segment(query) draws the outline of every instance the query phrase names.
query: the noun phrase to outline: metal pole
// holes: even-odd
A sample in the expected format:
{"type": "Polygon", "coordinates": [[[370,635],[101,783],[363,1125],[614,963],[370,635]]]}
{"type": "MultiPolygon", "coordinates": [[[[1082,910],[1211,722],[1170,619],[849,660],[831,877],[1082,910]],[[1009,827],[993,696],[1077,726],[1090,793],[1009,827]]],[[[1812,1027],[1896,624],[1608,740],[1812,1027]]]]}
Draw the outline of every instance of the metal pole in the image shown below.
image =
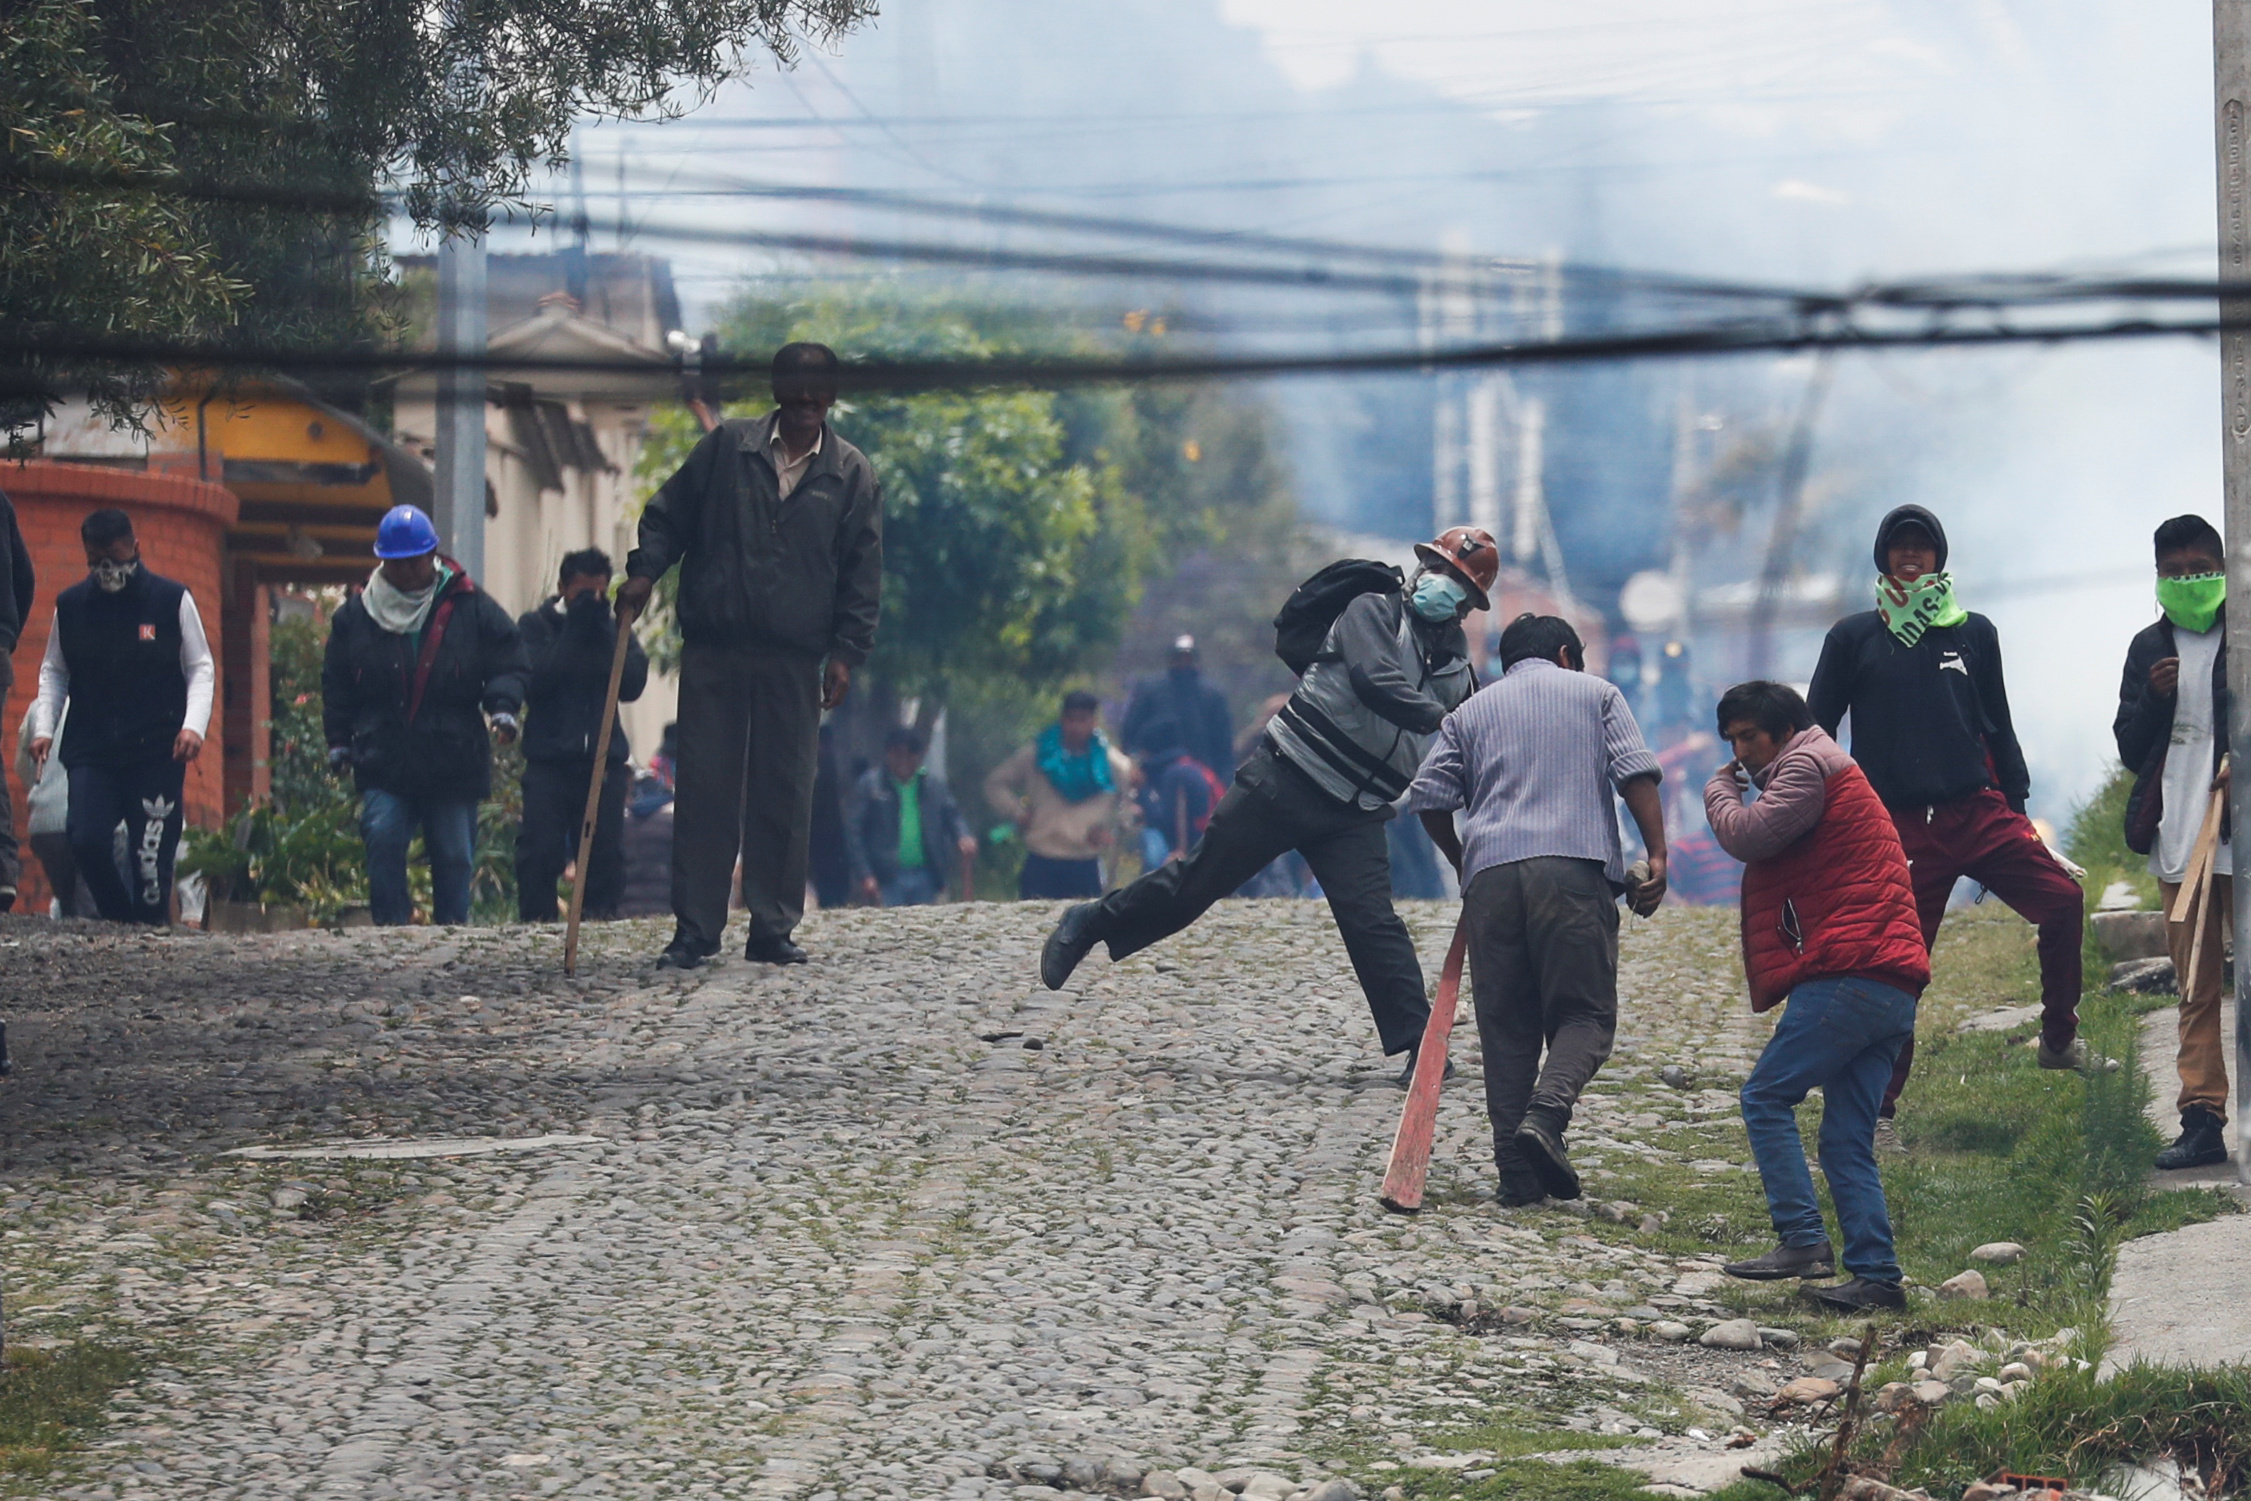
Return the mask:
{"type": "MultiPolygon", "coordinates": [[[[2228,580],[2225,633],[2232,643],[2228,673],[2232,704],[2229,731],[2231,766],[2251,768],[2251,326],[2251,299],[2221,299],[2221,334],[2224,510],[2228,580]]],[[[2251,285],[2251,96],[2251,0],[2214,0],[2215,100],[2219,275],[2223,285],[2251,285]]],[[[2235,987],[2237,1115],[2241,1140],[2251,1141],[2251,1131],[2241,1127],[2251,1106],[2251,964],[2239,945],[2251,930],[2251,869],[2233,879],[2233,928],[2238,940],[2235,987]]],[[[2239,1146],[2239,1174],[2251,1182],[2251,1154],[2239,1146]]]]}
{"type": "MultiPolygon", "coordinates": [[[[486,472],[486,380],[483,368],[447,365],[438,372],[434,521],[451,556],[475,579],[483,579],[486,472]]],[[[486,241],[481,229],[465,229],[445,235],[439,250],[438,348],[442,354],[482,358],[487,340],[486,241]]]]}

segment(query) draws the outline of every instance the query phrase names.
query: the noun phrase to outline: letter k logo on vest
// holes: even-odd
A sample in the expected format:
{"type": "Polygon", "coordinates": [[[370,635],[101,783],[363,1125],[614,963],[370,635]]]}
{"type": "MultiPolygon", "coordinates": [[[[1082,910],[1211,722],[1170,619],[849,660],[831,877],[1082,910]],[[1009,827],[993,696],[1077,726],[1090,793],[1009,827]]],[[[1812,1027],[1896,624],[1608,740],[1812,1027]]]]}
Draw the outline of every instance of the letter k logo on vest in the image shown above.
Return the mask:
{"type": "Polygon", "coordinates": [[[154,642],[156,638],[156,627],[154,623],[141,623],[138,628],[138,639],[145,642],[154,642]]]}

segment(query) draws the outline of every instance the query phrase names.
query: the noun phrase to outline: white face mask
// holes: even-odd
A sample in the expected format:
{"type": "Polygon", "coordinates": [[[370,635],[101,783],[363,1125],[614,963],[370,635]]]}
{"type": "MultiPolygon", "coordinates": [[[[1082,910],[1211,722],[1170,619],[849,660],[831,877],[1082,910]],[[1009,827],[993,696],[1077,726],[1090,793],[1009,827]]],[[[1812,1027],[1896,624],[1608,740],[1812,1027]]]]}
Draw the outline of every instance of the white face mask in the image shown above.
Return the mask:
{"type": "Polygon", "coordinates": [[[89,575],[101,591],[108,593],[120,592],[129,584],[140,565],[137,557],[124,563],[104,559],[89,566],[89,575]]]}

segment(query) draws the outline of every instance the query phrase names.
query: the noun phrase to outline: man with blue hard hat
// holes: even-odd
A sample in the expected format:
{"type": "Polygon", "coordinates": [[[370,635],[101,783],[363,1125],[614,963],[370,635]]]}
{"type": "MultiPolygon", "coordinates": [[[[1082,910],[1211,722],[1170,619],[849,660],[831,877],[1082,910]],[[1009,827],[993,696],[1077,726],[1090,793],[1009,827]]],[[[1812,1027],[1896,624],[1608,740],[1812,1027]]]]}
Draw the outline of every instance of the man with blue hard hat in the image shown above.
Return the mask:
{"type": "Polygon", "coordinates": [[[379,523],[374,551],[379,562],[363,590],[346,602],[332,622],[322,673],[324,726],[332,769],[350,768],[362,797],[361,827],[368,854],[370,903],[375,923],[395,926],[412,920],[405,861],[415,831],[423,833],[431,874],[433,920],[441,925],[467,922],[477,806],[491,791],[490,737],[508,745],[516,737],[529,669],[515,619],[441,552],[436,529],[423,510],[404,504],[393,507],[379,523]]]}
{"type": "Polygon", "coordinates": [[[823,345],[792,342],[776,353],[771,371],[776,410],[758,418],[730,420],[706,435],[645,507],[618,597],[618,614],[629,621],[647,604],[656,580],[678,564],[677,617],[682,635],[671,892],[677,931],[660,964],[697,968],[719,950],[737,854],[749,924],[746,958],[769,963],[803,963],[807,955],[791,938],[805,905],[821,712],[842,702],[853,671],[872,651],[881,591],[881,495],[872,465],[826,421],[837,395],[838,361],[823,345]]]}

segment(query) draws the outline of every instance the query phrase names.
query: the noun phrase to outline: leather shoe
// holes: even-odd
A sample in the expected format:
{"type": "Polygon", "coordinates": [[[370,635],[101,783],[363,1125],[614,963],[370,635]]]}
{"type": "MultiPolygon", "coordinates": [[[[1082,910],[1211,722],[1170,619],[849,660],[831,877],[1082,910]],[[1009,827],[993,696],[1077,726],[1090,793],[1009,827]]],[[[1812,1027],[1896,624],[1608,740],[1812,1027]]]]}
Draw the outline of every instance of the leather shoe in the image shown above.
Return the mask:
{"type": "Polygon", "coordinates": [[[1540,1203],[1547,1197],[1546,1190],[1540,1178],[1522,1158],[1512,1153],[1497,1162],[1499,1184],[1496,1197],[1503,1207],[1524,1207],[1540,1203]]]}
{"type": "Polygon", "coordinates": [[[2228,1161],[2223,1121],[2217,1114],[2202,1106],[2191,1106],[2181,1112],[2183,1130],[2175,1142],[2157,1155],[2154,1166],[2161,1171],[2175,1171],[2215,1165],[2228,1161]]]}
{"type": "Polygon", "coordinates": [[[753,936],[746,942],[745,957],[749,961],[783,965],[808,963],[810,957],[803,948],[797,945],[785,934],[763,937],[753,936]]]}
{"type": "Polygon", "coordinates": [[[1549,1196],[1561,1200],[1574,1200],[1581,1196],[1580,1178],[1566,1156],[1560,1123],[1538,1110],[1526,1116],[1513,1136],[1513,1145],[1540,1180],[1549,1196]]]}
{"type": "Polygon", "coordinates": [[[1907,1306],[1903,1288],[1898,1283],[1882,1283],[1855,1276],[1842,1283],[1803,1288],[1807,1296],[1827,1308],[1848,1313],[1853,1313],[1876,1309],[1902,1310],[1907,1306]]]}
{"type": "Polygon", "coordinates": [[[700,947],[685,939],[675,939],[660,955],[656,961],[657,967],[691,970],[703,967],[708,961],[708,956],[700,947]]]}
{"type": "Polygon", "coordinates": [[[1041,982],[1050,990],[1060,990],[1100,937],[1101,908],[1099,902],[1085,902],[1073,906],[1064,913],[1043,946],[1040,964],[1041,982]]]}
{"type": "Polygon", "coordinates": [[[1833,1252],[1830,1244],[1825,1240],[1815,1245],[1799,1247],[1779,1245],[1773,1250],[1758,1257],[1727,1264],[1722,1269],[1726,1275],[1743,1280],[1766,1281],[1806,1278],[1826,1279],[1835,1276],[1833,1252]]]}
{"type": "MultiPolygon", "coordinates": [[[[1419,1057],[1419,1044],[1407,1050],[1403,1068],[1396,1080],[1397,1088],[1411,1089],[1419,1057]]],[[[1453,1078],[1456,1072],[1454,1062],[1449,1051],[1441,1077],[1442,1081],[1453,1078]]]]}

